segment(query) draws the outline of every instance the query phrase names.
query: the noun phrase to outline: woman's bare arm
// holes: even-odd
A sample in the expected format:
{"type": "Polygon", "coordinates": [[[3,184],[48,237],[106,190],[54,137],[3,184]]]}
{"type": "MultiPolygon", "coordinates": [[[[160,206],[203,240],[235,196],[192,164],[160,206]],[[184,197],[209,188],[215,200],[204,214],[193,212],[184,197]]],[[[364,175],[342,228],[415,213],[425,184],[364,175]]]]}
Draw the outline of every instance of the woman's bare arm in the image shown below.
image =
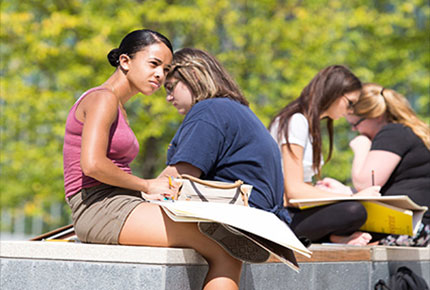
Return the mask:
{"type": "Polygon", "coordinates": [[[115,95],[106,91],[99,91],[87,96],[79,105],[76,114],[77,118],[83,118],[83,126],[81,150],[81,167],[84,174],[93,178],[101,182],[115,186],[151,193],[174,193],[174,189],[169,189],[168,180],[161,179],[155,180],[145,180],[125,172],[115,165],[107,156],[107,152],[110,128],[117,117],[118,111],[118,100],[115,95]]]}
{"type": "MultiPolygon", "coordinates": [[[[287,200],[290,199],[306,199],[315,198],[338,197],[343,197],[350,192],[341,193],[325,190],[316,187],[308,183],[304,182],[302,161],[303,157],[303,147],[295,144],[291,144],[292,153],[289,151],[287,145],[281,146],[283,159],[284,177],[284,187],[287,200]]],[[[361,193],[361,195],[379,195],[379,187],[369,189],[365,192],[361,193]]]]}
{"type": "Polygon", "coordinates": [[[400,156],[392,152],[381,150],[370,150],[371,142],[366,136],[360,135],[351,140],[350,145],[354,153],[354,158],[352,168],[352,179],[354,186],[357,190],[361,190],[367,187],[374,185],[383,186],[388,180],[394,170],[401,160],[400,156]],[[373,170],[373,176],[371,175],[373,170]]]}

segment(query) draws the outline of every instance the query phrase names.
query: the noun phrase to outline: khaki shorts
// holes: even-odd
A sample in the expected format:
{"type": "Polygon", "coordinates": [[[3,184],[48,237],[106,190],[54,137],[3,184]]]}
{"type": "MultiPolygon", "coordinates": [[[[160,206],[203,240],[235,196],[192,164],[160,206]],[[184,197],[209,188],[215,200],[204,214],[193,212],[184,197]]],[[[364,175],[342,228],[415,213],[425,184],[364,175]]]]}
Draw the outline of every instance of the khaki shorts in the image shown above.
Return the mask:
{"type": "Polygon", "coordinates": [[[65,199],[72,210],[72,216],[75,232],[80,241],[88,243],[118,244],[119,235],[124,224],[130,213],[140,204],[144,201],[139,191],[135,191],[103,184],[88,188],[84,188],[79,192],[65,199]]]}

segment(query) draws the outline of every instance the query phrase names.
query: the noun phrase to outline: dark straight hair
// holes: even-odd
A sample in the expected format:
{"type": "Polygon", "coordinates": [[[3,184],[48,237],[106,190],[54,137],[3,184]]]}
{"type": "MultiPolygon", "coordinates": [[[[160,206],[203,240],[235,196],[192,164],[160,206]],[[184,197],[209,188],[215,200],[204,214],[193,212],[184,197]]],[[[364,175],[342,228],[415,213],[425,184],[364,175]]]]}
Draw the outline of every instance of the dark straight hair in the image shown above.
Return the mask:
{"type": "MultiPolygon", "coordinates": [[[[279,123],[277,135],[280,141],[284,135],[286,140],[288,149],[292,152],[290,144],[288,140],[288,133],[289,121],[292,115],[296,113],[302,113],[308,121],[309,125],[309,133],[311,137],[313,157],[312,167],[317,173],[319,178],[321,177],[320,172],[322,145],[320,122],[320,116],[338,99],[347,93],[361,90],[362,84],[360,80],[346,67],[342,65],[333,65],[325,68],[316,75],[302,91],[299,97],[281,110],[272,120],[269,126],[270,127],[277,118],[279,123]]],[[[333,148],[333,119],[326,117],[326,124],[329,136],[329,153],[326,162],[331,159],[333,148]]]]}
{"type": "Polygon", "coordinates": [[[143,50],[147,46],[157,43],[164,43],[170,50],[173,55],[173,48],[171,42],[165,36],[158,32],[148,29],[142,29],[133,31],[126,35],[121,42],[119,48],[115,48],[110,51],[107,57],[111,65],[115,67],[119,66],[119,59],[120,55],[125,54],[132,58],[136,52],[143,50]]]}

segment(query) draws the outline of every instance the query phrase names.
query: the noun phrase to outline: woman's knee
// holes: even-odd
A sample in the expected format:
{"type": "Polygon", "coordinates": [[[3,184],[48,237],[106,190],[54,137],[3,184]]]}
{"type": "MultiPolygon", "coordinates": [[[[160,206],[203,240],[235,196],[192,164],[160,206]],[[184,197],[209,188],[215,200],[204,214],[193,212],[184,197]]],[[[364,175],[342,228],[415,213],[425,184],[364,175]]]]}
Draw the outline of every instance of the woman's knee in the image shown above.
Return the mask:
{"type": "Polygon", "coordinates": [[[345,207],[345,218],[353,220],[360,224],[364,224],[367,218],[367,212],[364,206],[359,202],[346,202],[345,207]]]}

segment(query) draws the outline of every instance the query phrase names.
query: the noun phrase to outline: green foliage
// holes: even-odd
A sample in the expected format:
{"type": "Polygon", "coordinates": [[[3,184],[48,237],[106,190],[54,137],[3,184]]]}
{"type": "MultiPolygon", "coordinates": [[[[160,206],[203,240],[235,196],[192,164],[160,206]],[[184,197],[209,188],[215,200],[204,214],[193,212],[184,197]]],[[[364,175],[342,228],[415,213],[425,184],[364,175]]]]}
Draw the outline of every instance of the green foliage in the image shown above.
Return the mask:
{"type": "MultiPolygon", "coordinates": [[[[124,35],[132,30],[145,27],[160,31],[171,39],[176,49],[188,46],[204,49],[216,55],[238,82],[251,103],[252,108],[266,125],[281,108],[299,95],[301,90],[320,69],[331,64],[346,64],[365,82],[372,81],[397,90],[408,98],[422,118],[429,120],[429,66],[430,62],[429,21],[430,10],[428,1],[422,0],[403,1],[399,0],[383,1],[358,0],[350,1],[331,0],[299,1],[262,0],[258,1],[196,0],[54,0],[3,0],[1,7],[1,100],[1,139],[2,143],[0,201],[3,208],[19,207],[26,203],[27,214],[37,214],[44,205],[64,200],[62,168],[62,142],[64,134],[64,125],[68,111],[80,94],[91,87],[101,84],[114,71],[105,58],[109,50],[117,46],[124,35]]],[[[182,118],[165,102],[162,90],[151,97],[138,95],[128,106],[130,121],[141,145],[141,153],[133,165],[134,173],[146,177],[153,177],[163,168],[167,146],[182,118]]],[[[333,159],[324,167],[323,174],[348,181],[352,154],[348,148],[348,140],[352,135],[344,121],[337,121],[336,126],[336,145],[333,159]]]]}

